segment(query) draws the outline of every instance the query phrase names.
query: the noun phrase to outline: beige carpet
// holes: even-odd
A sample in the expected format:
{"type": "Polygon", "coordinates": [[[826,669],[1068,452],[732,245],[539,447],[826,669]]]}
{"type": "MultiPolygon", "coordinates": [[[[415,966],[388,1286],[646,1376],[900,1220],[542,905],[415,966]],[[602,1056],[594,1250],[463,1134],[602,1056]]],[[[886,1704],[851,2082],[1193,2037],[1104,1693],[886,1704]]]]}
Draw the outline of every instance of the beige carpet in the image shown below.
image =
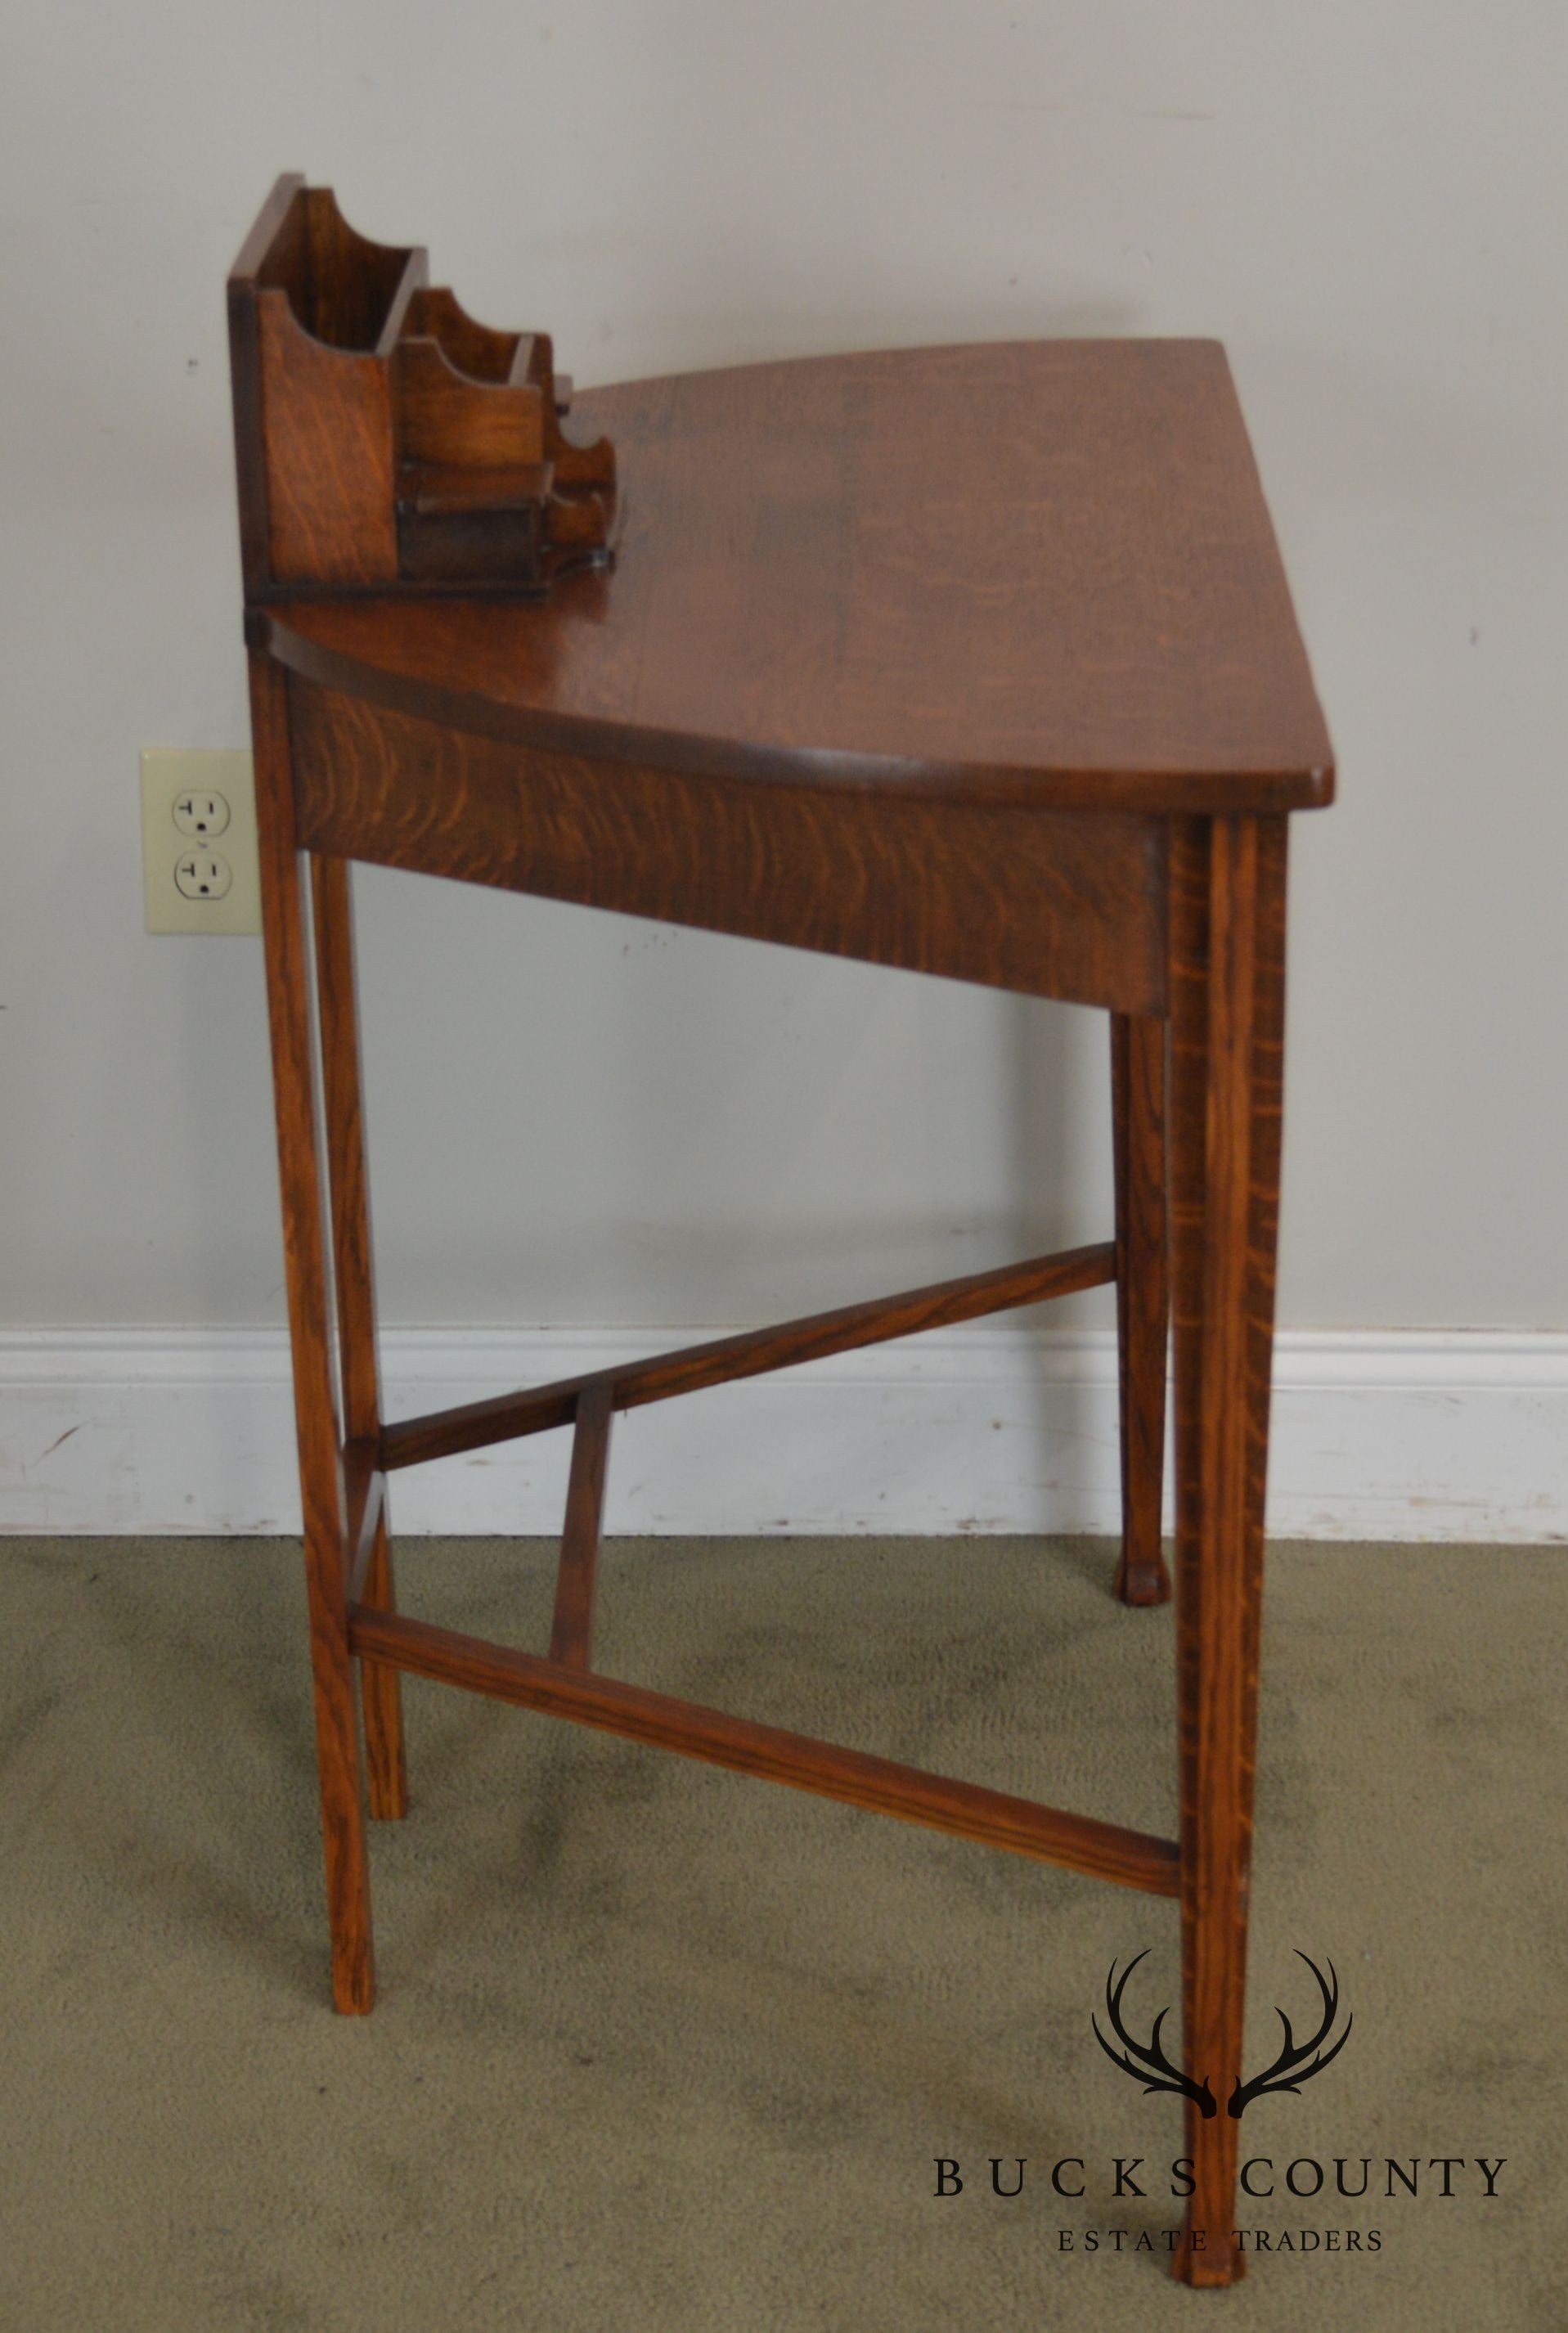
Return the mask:
{"type": "MultiPolygon", "coordinates": [[[[1334,1958],[1355,2028],[1340,2059],[1298,2097],[1264,2098],[1243,2120],[1243,2153],[1286,2164],[1373,2158],[1367,2198],[1256,2201],[1242,2220],[1273,2240],[1233,2293],[1191,2294],[1164,2272],[1179,2113],[1109,2065],[1089,2030],[1111,1959],[1151,1947],[1133,1985],[1143,2028],[1178,1983],[1172,1906],[418,1683],[407,1687],[415,1811],[373,1838],[381,2003],[370,2020],[338,2020],[328,2006],[298,1548],[282,1541],[15,1541],[0,1555],[0,2321],[9,2333],[315,2333],[315,2328],[541,2328],[541,2333],[901,2333],[1184,2326],[1554,2333],[1568,2324],[1564,2107],[1568,1915],[1562,1827],[1568,1551],[1280,1547],[1271,1552],[1248,2059],[1273,2053],[1277,2001],[1303,2022],[1312,1987],[1294,1948],[1334,1958]],[[1146,2200],[1111,2197],[1116,2155],[1145,2158],[1146,2200]],[[1420,2194],[1385,2195],[1387,2157],[1420,2162],[1420,2194]],[[1084,2158],[1083,2200],[1052,2194],[1051,2165],[1084,2158]],[[1026,2165],[1018,2197],[990,2194],[988,2157],[1026,2165]],[[936,2157],[961,2163],[963,2194],[934,2196],[936,2157]],[[1476,2157],[1507,2159],[1486,2202],[1476,2157]],[[1445,2200],[1431,2158],[1464,2158],[1445,2200]]],[[[1116,1608],[1104,1542],[620,1541],[606,1551],[598,1664],[611,1673],[1150,1829],[1173,1829],[1169,1616],[1116,1608]]],[[[537,1647],[547,1634],[551,1556],[538,1542],[406,1542],[407,1608],[537,1647]]]]}

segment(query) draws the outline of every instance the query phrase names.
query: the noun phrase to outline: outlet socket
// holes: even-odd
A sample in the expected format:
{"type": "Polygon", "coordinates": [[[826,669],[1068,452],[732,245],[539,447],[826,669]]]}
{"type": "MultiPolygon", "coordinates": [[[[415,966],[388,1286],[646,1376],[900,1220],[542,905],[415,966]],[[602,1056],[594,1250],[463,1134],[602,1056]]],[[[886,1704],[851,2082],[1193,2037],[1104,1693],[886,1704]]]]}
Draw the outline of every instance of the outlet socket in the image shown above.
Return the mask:
{"type": "Polygon", "coordinates": [[[245,750],[144,749],[140,763],[144,886],[146,928],[150,933],[259,935],[261,929],[258,859],[252,756],[245,750]]]}
{"type": "Polygon", "coordinates": [[[173,809],[174,824],[180,834],[194,840],[212,840],[226,830],[230,821],[230,807],[225,795],[208,789],[188,789],[177,798],[173,809]]]}
{"type": "Polygon", "coordinates": [[[227,860],[220,854],[206,849],[183,851],[177,861],[175,874],[176,885],[182,898],[189,901],[216,901],[226,897],[232,883],[232,869],[227,860]]]}

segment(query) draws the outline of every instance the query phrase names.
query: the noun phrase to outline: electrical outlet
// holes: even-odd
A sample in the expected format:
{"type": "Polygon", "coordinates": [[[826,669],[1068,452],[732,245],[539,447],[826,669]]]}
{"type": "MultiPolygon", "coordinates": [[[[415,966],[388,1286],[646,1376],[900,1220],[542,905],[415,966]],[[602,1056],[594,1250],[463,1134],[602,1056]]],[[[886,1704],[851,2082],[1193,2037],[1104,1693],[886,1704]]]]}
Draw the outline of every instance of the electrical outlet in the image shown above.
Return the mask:
{"type": "Polygon", "coordinates": [[[245,750],[145,749],[141,755],[141,792],[146,929],[150,933],[260,934],[258,859],[252,757],[245,750]]]}
{"type": "Polygon", "coordinates": [[[231,816],[230,806],[225,795],[207,789],[189,788],[178,796],[173,807],[174,825],[183,836],[205,840],[214,839],[227,828],[231,816]]]}

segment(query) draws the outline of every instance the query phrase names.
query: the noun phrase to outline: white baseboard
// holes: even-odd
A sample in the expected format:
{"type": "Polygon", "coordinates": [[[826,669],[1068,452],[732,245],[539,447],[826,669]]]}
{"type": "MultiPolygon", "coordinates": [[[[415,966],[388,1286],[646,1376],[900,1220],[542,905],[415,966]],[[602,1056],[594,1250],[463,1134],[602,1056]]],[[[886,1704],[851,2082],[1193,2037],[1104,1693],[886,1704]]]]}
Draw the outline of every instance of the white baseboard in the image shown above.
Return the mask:
{"type": "MultiPolygon", "coordinates": [[[[637,1411],[616,1421],[606,1519],[611,1531],[698,1534],[1059,1531],[1111,1533],[1119,1527],[1113,1339],[1108,1332],[976,1327],[904,1340],[637,1411]]],[[[1276,1340],[1268,1525],[1276,1535],[1341,1540],[1532,1541],[1568,1540],[1568,1335],[1477,1332],[1296,1332],[1276,1340]]],[[[38,1330],[0,1331],[0,1528],[35,1533],[293,1532],[299,1529],[286,1339],[280,1330],[38,1330]]],[[[388,1416],[399,1417],[605,1365],[717,1331],[390,1330],[381,1340],[388,1416]]],[[[400,1474],[392,1487],[393,1521],[402,1532],[557,1533],[563,1506],[568,1435],[555,1432],[400,1474]]]]}

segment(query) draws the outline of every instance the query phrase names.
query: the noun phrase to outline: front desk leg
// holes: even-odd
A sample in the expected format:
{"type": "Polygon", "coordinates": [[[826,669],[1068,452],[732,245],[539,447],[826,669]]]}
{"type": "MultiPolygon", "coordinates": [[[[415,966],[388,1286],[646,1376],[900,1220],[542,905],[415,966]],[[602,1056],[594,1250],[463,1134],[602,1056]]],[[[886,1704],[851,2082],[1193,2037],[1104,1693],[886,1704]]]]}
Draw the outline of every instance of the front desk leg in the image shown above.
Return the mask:
{"type": "Polygon", "coordinates": [[[1282,1095],[1285,822],[1282,817],[1180,821],[1172,834],[1172,1215],[1176,1346],[1177,1610],[1181,1808],[1183,1995],[1187,2070],[1209,2081],[1218,2111],[1207,2118],[1189,2102],[1185,2139],[1196,2182],[1175,2273],[1193,2285],[1227,2285],[1246,2266],[1234,2235],[1238,2124],[1227,2111],[1242,2060],[1282,1095]]]}
{"type": "Polygon", "coordinates": [[[303,1527],[305,1565],[335,2005],[344,2012],[366,2012],[373,2004],[374,1983],[363,1795],[353,1662],[347,1635],[344,1491],[332,1366],[325,1177],[314,1090],[309,952],[301,859],[295,840],[285,679],[276,664],[253,651],[250,674],[264,936],[303,1527]]]}

